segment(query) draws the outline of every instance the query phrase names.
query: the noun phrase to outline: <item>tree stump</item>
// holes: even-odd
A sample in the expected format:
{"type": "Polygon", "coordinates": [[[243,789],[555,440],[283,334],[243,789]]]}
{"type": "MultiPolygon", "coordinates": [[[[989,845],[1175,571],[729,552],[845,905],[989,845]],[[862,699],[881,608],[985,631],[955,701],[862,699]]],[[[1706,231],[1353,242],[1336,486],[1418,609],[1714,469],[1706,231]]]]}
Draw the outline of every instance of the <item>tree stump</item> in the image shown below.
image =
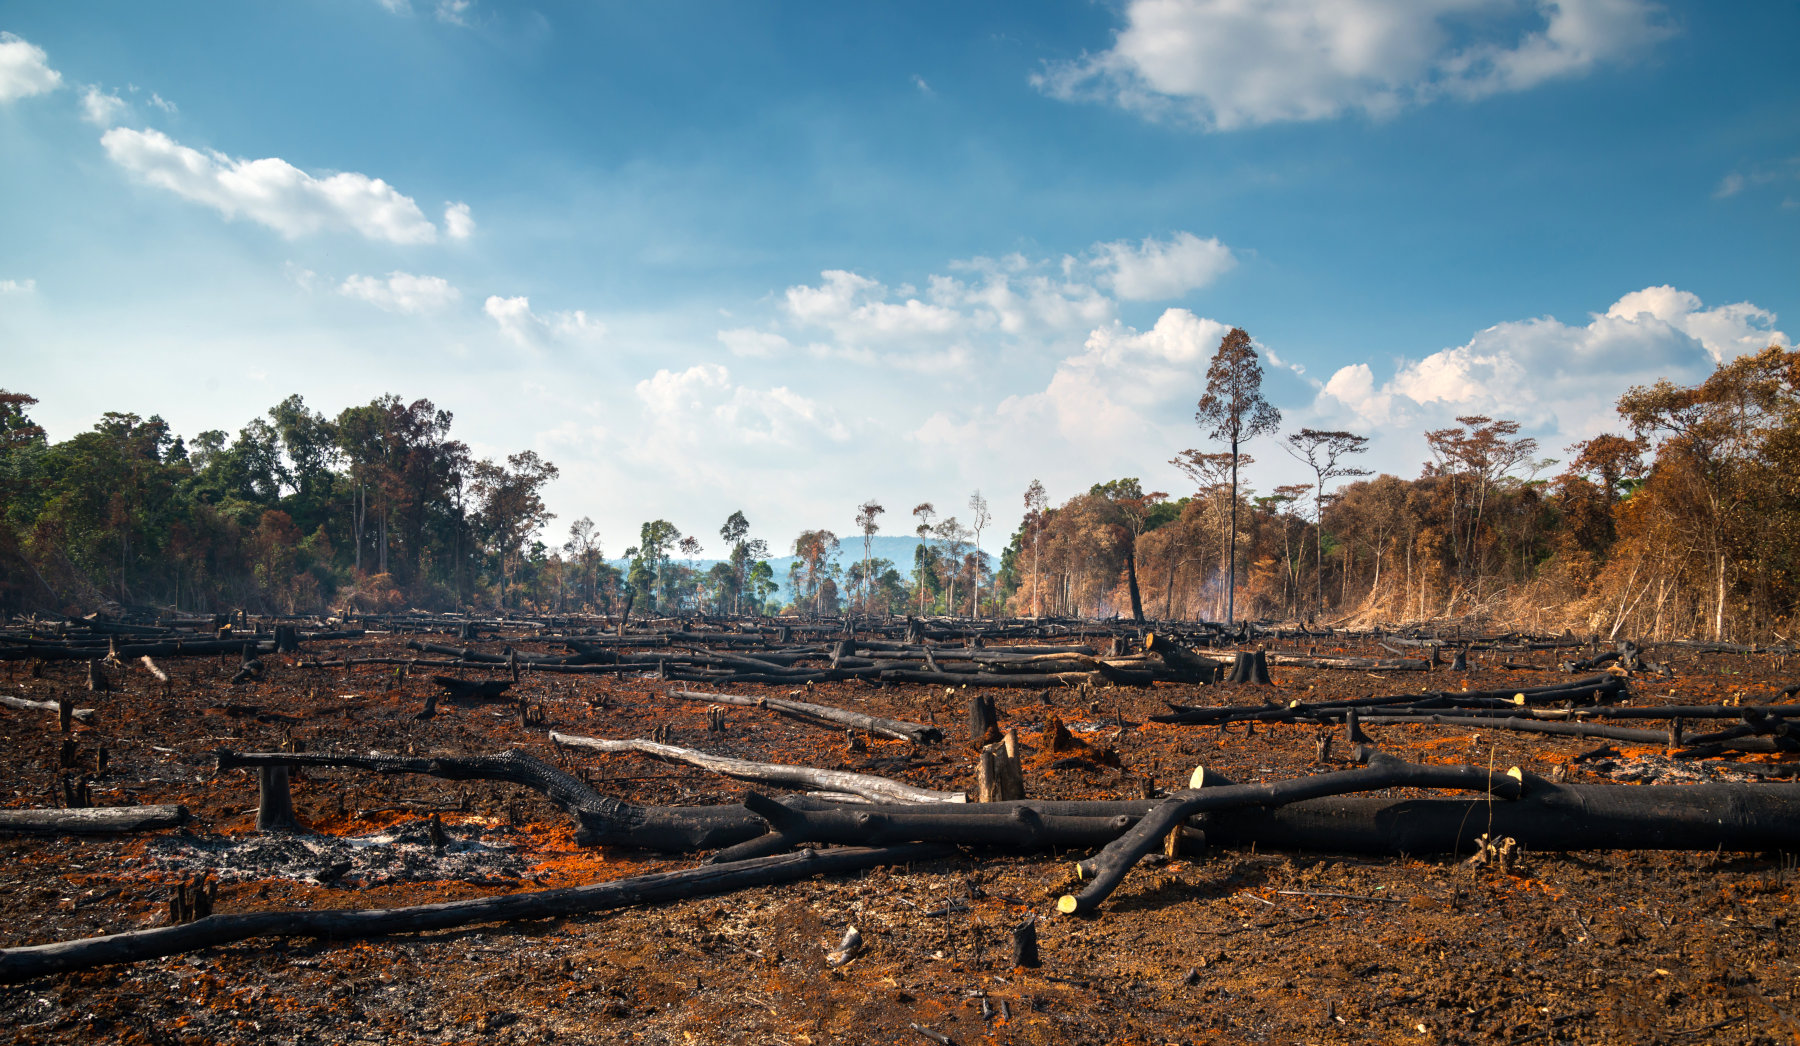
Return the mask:
{"type": "Polygon", "coordinates": [[[971,745],[981,746],[989,743],[987,739],[990,733],[997,730],[998,715],[996,706],[992,697],[978,693],[972,693],[969,698],[968,711],[969,737],[971,745]]]}
{"type": "Polygon", "coordinates": [[[977,801],[986,803],[1011,801],[1025,799],[1022,772],[1016,737],[1012,731],[1007,731],[1002,741],[982,747],[977,769],[977,801]]]}

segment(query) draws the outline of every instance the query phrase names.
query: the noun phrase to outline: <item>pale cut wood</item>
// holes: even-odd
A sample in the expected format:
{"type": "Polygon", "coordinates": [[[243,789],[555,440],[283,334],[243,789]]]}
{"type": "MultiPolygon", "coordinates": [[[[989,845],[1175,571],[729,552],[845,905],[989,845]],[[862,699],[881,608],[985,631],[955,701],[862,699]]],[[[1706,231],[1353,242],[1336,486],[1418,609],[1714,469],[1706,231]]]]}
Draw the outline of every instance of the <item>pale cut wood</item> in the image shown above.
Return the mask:
{"type": "Polygon", "coordinates": [[[664,695],[677,699],[764,708],[796,719],[835,728],[850,727],[873,735],[910,741],[916,744],[933,743],[942,741],[942,732],[935,726],[885,718],[833,707],[775,697],[760,697],[680,690],[666,690],[664,695]]]}
{"type": "Polygon", "coordinates": [[[965,793],[949,793],[920,788],[879,776],[795,765],[762,763],[715,755],[688,748],[641,739],[611,740],[552,732],[548,733],[551,741],[566,746],[604,752],[636,752],[667,761],[700,767],[733,778],[847,794],[878,802],[895,803],[958,803],[968,801],[965,793]]]}
{"type": "MultiPolygon", "coordinates": [[[[23,710],[39,710],[61,713],[61,705],[54,701],[40,701],[4,695],[0,695],[0,705],[23,710]]],[[[77,708],[72,711],[72,715],[75,720],[85,723],[93,723],[97,712],[91,708],[77,708]]]]}
{"type": "Polygon", "coordinates": [[[0,831],[35,834],[118,834],[178,827],[190,820],[190,814],[182,805],[117,806],[70,809],[32,809],[0,810],[0,831]]]}

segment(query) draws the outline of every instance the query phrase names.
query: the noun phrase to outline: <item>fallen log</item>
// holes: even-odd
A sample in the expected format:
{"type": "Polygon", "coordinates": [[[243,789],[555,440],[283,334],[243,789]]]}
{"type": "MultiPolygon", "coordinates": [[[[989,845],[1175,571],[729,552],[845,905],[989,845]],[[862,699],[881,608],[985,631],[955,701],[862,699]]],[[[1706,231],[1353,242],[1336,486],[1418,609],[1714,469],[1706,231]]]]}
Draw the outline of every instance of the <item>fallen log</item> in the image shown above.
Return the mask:
{"type": "MultiPolygon", "coordinates": [[[[53,701],[44,701],[0,695],[0,705],[21,710],[37,710],[55,712],[61,715],[63,707],[61,703],[53,701]]],[[[74,708],[69,713],[74,720],[87,724],[94,723],[97,714],[94,708],[74,708]]]]}
{"type": "Polygon", "coordinates": [[[21,646],[0,645],[0,661],[33,658],[43,660],[90,660],[111,655],[121,659],[130,659],[148,655],[157,658],[239,653],[249,644],[256,653],[273,653],[276,644],[272,641],[233,639],[203,640],[150,643],[105,645],[70,645],[30,641],[21,646]]]}
{"type": "Polygon", "coordinates": [[[695,766],[734,778],[859,796],[876,802],[899,803],[967,803],[966,793],[949,793],[919,788],[879,776],[809,767],[755,762],[714,755],[687,748],[645,740],[610,740],[564,734],[553,731],[548,734],[551,741],[565,746],[605,752],[635,752],[665,761],[695,766]]]}
{"type": "MultiPolygon", "coordinates": [[[[1468,852],[1489,822],[1535,850],[1635,849],[1750,850],[1800,849],[1800,784],[1559,785],[1525,774],[1526,796],[1556,816],[1534,829],[1528,819],[1510,812],[1528,804],[1438,799],[1303,799],[1271,810],[1261,805],[1207,812],[1197,824],[1214,844],[1322,851],[1422,854],[1468,852]]],[[[537,790],[578,819],[577,843],[685,852],[730,848],[738,844],[789,845],[748,803],[697,807],[639,806],[601,795],[579,780],[527,753],[515,751],[493,756],[417,758],[296,753],[220,753],[220,768],[287,764],[423,774],[449,780],[503,780],[537,790]]],[[[874,805],[847,808],[796,796],[770,802],[789,811],[833,813],[834,817],[796,821],[866,842],[923,834],[947,824],[971,845],[1100,846],[1134,824],[1161,800],[1023,801],[990,804],[874,805]]],[[[1459,770],[1482,782],[1492,779],[1484,768],[1432,766],[1429,771],[1459,770]]],[[[1495,788],[1513,787],[1495,778],[1495,788]]]]}
{"type": "Polygon", "coordinates": [[[1626,694],[1625,681],[1622,677],[1606,675],[1571,683],[1540,687],[1497,690],[1465,691],[1442,690],[1410,695],[1393,695],[1309,704],[1297,701],[1285,706],[1172,706],[1173,712],[1150,717],[1152,721],[1173,724],[1214,724],[1247,720],[1268,721],[1290,721],[1348,709],[1405,708],[1422,712],[1457,707],[1500,707],[1520,708],[1543,703],[1611,700],[1626,694]]]}
{"type": "Polygon", "coordinates": [[[943,733],[935,726],[885,718],[828,706],[773,697],[758,697],[679,690],[665,690],[665,696],[685,700],[763,708],[800,720],[841,730],[847,727],[877,736],[909,741],[917,745],[943,741],[943,733]]]}
{"type": "Polygon", "coordinates": [[[407,757],[321,753],[236,753],[221,749],[215,752],[220,769],[284,766],[342,767],[391,774],[418,774],[448,780],[488,780],[512,783],[537,791],[577,820],[576,840],[584,845],[618,845],[671,852],[689,852],[733,845],[766,832],[766,824],[740,806],[686,807],[640,806],[602,795],[577,778],[526,752],[515,750],[484,756],[407,757]]]}
{"type": "MultiPolygon", "coordinates": [[[[1506,716],[1422,715],[1382,715],[1362,720],[1365,726],[1396,724],[1433,724],[1468,729],[1496,729],[1516,732],[1603,739],[1653,745],[1678,745],[1680,737],[1668,731],[1629,728],[1582,721],[1548,721],[1517,715],[1506,716]]],[[[1800,746],[1784,747],[1767,739],[1751,737],[1756,732],[1750,726],[1726,731],[1689,737],[1685,743],[1725,751],[1777,751],[1800,750],[1800,746]]]]}
{"type": "Polygon", "coordinates": [[[1467,766],[1445,767],[1408,763],[1373,752],[1368,768],[1275,782],[1186,789],[1167,797],[1093,858],[1080,864],[1081,875],[1091,881],[1078,893],[1060,898],[1057,909],[1065,914],[1088,914],[1104,901],[1137,863],[1183,822],[1200,813],[1250,805],[1283,806],[1300,800],[1392,787],[1472,789],[1485,792],[1491,797],[1514,799],[1522,793],[1522,779],[1467,766]]]}
{"type": "Polygon", "coordinates": [[[735,863],[637,876],[603,883],[394,909],[269,911],[235,915],[213,915],[190,923],[84,939],[0,950],[0,983],[16,983],[51,974],[152,959],[259,937],[350,939],[434,931],[481,923],[557,918],[790,882],[823,874],[840,874],[880,865],[922,860],[944,854],[943,848],[924,846],[806,851],[735,863]]]}
{"type": "Polygon", "coordinates": [[[0,831],[27,834],[119,834],[179,827],[191,819],[189,811],[181,805],[147,805],[141,806],[79,808],[75,809],[26,809],[0,810],[0,831]]]}

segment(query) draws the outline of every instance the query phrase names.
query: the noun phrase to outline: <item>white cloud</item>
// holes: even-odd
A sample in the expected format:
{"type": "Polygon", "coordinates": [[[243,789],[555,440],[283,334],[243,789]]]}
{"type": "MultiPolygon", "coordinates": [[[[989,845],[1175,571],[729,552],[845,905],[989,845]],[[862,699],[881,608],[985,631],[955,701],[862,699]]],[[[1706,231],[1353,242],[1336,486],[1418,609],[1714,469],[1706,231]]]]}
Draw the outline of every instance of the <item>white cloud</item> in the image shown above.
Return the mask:
{"type": "Polygon", "coordinates": [[[765,327],[744,327],[719,332],[719,340],[736,355],[755,358],[787,353],[798,346],[815,358],[836,359],[926,373],[952,373],[1020,346],[1029,357],[1052,347],[1067,351],[1095,327],[1114,322],[1119,300],[1155,300],[1176,297],[1212,281],[1236,264],[1231,249],[1215,238],[1203,239],[1189,232],[1177,232],[1163,240],[1096,242],[1079,255],[1032,259],[1017,253],[997,258],[979,257],[949,263],[949,274],[929,274],[923,290],[910,285],[893,286],[844,268],[823,271],[817,283],[789,286],[779,299],[780,319],[765,327]]]}
{"type": "Polygon", "coordinates": [[[927,81],[921,76],[915,73],[911,78],[912,84],[922,93],[929,96],[935,93],[927,81]]]}
{"type": "Polygon", "coordinates": [[[1324,119],[1355,111],[1379,117],[1444,96],[1472,98],[1527,89],[1546,81],[1582,75],[1601,63],[1635,58],[1670,32],[1649,0],[1130,0],[1112,48],[1074,61],[1052,64],[1032,81],[1058,99],[1098,99],[1152,116],[1178,115],[1221,130],[1285,121],[1324,119]]]}
{"type": "Polygon", "coordinates": [[[596,345],[603,339],[606,332],[605,324],[591,318],[582,310],[563,311],[540,315],[533,311],[526,296],[511,297],[489,296],[484,303],[484,311],[498,326],[502,335],[521,348],[541,350],[556,342],[577,345],[596,345]]]}
{"type": "Polygon", "coordinates": [[[662,369],[636,385],[635,392],[644,410],[646,433],[636,452],[664,461],[693,456],[680,453],[677,448],[745,447],[801,449],[821,442],[840,443],[848,439],[849,430],[830,410],[782,385],[761,390],[732,382],[729,369],[717,364],[698,364],[681,371],[662,369]]]}
{"type": "Polygon", "coordinates": [[[146,182],[216,209],[229,218],[244,217],[270,227],[290,238],[331,229],[349,229],[371,239],[406,244],[435,242],[438,232],[414,201],[380,179],[348,171],[317,178],[278,158],[244,160],[182,146],[159,131],[112,128],[100,139],[110,159],[146,182]]]}
{"type": "Polygon", "coordinates": [[[0,32],[0,104],[56,90],[61,82],[61,74],[48,66],[46,51],[9,32],[0,32]]]}
{"type": "Polygon", "coordinates": [[[442,22],[459,26],[468,26],[466,16],[472,5],[472,0],[438,0],[435,9],[435,16],[442,22]]]}
{"type": "Polygon", "coordinates": [[[127,103],[115,94],[106,92],[96,85],[88,85],[83,90],[82,99],[83,119],[90,123],[104,127],[111,127],[118,123],[129,110],[127,103]]]}
{"type": "Polygon", "coordinates": [[[955,408],[935,412],[910,433],[914,442],[966,456],[977,447],[980,459],[993,471],[1054,476],[1065,486],[1091,483],[1097,475],[1143,474],[1142,447],[1167,447],[1151,464],[1166,458],[1175,448],[1193,444],[1192,409],[1203,390],[1205,367],[1230,325],[1177,307],[1165,310],[1147,331],[1114,320],[1090,330],[1079,350],[1060,360],[1041,391],[1006,396],[991,407],[955,408]]]}
{"type": "Polygon", "coordinates": [[[153,92],[150,99],[150,104],[172,115],[178,113],[178,108],[176,104],[153,92]]]}
{"type": "Polygon", "coordinates": [[[958,327],[961,317],[950,308],[924,302],[909,296],[900,301],[889,301],[890,290],[878,282],[848,271],[830,270],[821,273],[823,282],[817,286],[796,286],[788,288],[785,297],[788,314],[802,323],[821,326],[852,335],[855,340],[882,340],[921,334],[943,335],[958,327]]]}
{"type": "Polygon", "coordinates": [[[388,311],[411,314],[420,314],[442,310],[460,299],[460,291],[442,277],[415,275],[395,270],[384,277],[352,275],[339,286],[339,294],[366,302],[388,311]]]}
{"type": "Polygon", "coordinates": [[[1062,433],[1071,440],[1120,438],[1141,432],[1148,419],[1173,398],[1185,402],[1197,398],[1205,367],[1230,327],[1220,321],[1199,317],[1187,309],[1167,309],[1147,332],[1117,322],[1092,330],[1081,353],[1062,360],[1041,397],[1053,414],[1062,433]]]}
{"type": "Polygon", "coordinates": [[[445,235],[454,240],[468,239],[472,234],[476,224],[472,216],[470,208],[466,203],[456,202],[447,205],[444,220],[445,235]]]}
{"type": "Polygon", "coordinates": [[[1733,171],[1724,176],[1712,195],[1721,199],[1735,196],[1749,189],[1800,180],[1800,157],[1791,157],[1781,160],[1756,164],[1744,171],[1733,171]]]}
{"type": "Polygon", "coordinates": [[[1573,440],[1612,423],[1610,404],[1625,387],[1666,377],[1683,383],[1701,380],[1717,363],[1776,344],[1788,345],[1788,337],[1774,326],[1775,314],[1746,302],[1705,308],[1699,296],[1664,285],[1628,293],[1585,325],[1570,326],[1549,317],[1502,323],[1479,332],[1467,343],[1399,364],[1392,378],[1378,385],[1369,364],[1359,363],[1340,368],[1321,388],[1316,406],[1324,413],[1348,413],[1365,425],[1428,423],[1459,414],[1478,413],[1519,419],[1531,427],[1555,428],[1573,440]]]}
{"type": "Polygon", "coordinates": [[[1123,300],[1144,301],[1168,300],[1207,285],[1235,266],[1236,260],[1230,249],[1216,238],[1202,239],[1189,232],[1179,232],[1166,242],[1148,238],[1135,246],[1126,241],[1098,244],[1094,248],[1097,258],[1094,264],[1103,271],[1102,282],[1123,300]]]}
{"type": "Polygon", "coordinates": [[[1766,348],[1773,344],[1787,344],[1787,335],[1774,328],[1776,314],[1746,302],[1723,305],[1707,310],[1697,295],[1663,284],[1627,294],[1609,308],[1607,318],[1638,323],[1653,319],[1669,325],[1701,343],[1715,363],[1766,348]]]}
{"type": "Polygon", "coordinates": [[[738,328],[717,331],[718,340],[735,355],[750,358],[767,358],[785,354],[793,348],[788,339],[777,333],[750,328],[738,328]]]}
{"type": "Polygon", "coordinates": [[[409,0],[375,0],[379,5],[392,14],[411,14],[411,8],[409,0]]]}
{"type": "Polygon", "coordinates": [[[7,279],[0,279],[0,295],[27,294],[35,294],[36,286],[35,279],[28,278],[23,280],[7,279]]]}

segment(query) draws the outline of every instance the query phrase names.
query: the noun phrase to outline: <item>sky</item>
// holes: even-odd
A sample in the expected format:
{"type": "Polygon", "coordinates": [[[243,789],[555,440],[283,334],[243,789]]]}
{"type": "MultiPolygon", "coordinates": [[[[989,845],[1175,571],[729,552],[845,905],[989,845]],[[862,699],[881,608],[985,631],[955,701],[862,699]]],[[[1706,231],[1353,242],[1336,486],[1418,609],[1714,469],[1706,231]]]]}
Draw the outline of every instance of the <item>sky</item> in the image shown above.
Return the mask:
{"type": "MultiPolygon", "coordinates": [[[[1699,381],[1720,361],[1778,343],[1800,319],[1800,5],[1599,0],[1029,0],[1017,3],[499,3],[494,0],[297,0],[281,4],[14,2],[0,10],[0,386],[39,398],[33,417],[63,440],[112,411],[163,415],[180,435],[240,427],[293,392],[327,415],[386,393],[433,400],[479,457],[533,449],[556,464],[547,541],[590,516],[610,556],[635,543],[640,522],[663,517],[710,546],[733,509],[780,551],[804,528],[851,534],[857,504],[881,500],[884,533],[909,533],[920,501],[967,521],[977,489],[994,508],[982,545],[998,550],[1019,522],[1025,486],[1039,478],[1055,503],[1119,476],[1178,497],[1190,491],[1168,460],[1185,448],[1217,449],[1192,420],[1208,360],[1234,325],[1254,337],[1285,435],[1307,425],[1370,435],[1364,466],[1411,478],[1428,456],[1421,433],[1471,413],[1518,420],[1547,456],[1619,424],[1612,404],[1632,384],[1699,381]]],[[[1257,442],[1245,482],[1265,491],[1304,475],[1275,438],[1257,442]]]]}

